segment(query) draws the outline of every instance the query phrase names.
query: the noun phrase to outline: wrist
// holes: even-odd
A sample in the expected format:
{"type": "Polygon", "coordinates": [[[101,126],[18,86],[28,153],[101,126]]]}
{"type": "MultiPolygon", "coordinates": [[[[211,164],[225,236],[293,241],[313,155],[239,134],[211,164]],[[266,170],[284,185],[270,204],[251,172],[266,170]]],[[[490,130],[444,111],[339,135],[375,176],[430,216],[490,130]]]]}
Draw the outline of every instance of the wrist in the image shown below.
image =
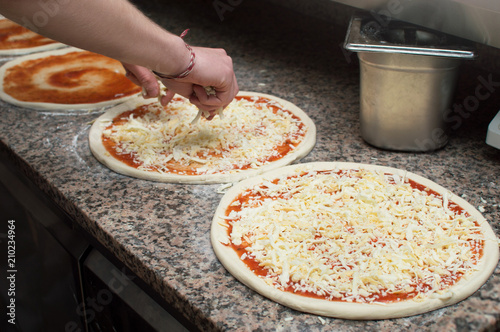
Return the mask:
{"type": "Polygon", "coordinates": [[[196,56],[191,46],[184,42],[182,38],[184,37],[188,30],[185,30],[180,37],[176,37],[177,44],[180,40],[180,46],[175,46],[176,49],[181,49],[181,51],[177,53],[180,54],[177,58],[171,60],[178,65],[171,67],[179,68],[181,69],[170,69],[170,72],[165,72],[157,70],[153,70],[153,73],[158,77],[162,79],[179,79],[187,77],[191,73],[195,66],[196,56]]]}

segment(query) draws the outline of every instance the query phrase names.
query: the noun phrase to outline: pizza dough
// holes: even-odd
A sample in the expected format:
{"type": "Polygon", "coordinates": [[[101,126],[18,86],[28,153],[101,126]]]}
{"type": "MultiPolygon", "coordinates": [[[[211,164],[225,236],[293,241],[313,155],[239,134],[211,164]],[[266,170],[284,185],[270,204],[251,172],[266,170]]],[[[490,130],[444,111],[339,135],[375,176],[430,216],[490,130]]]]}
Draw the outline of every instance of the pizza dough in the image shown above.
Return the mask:
{"type": "Polygon", "coordinates": [[[199,110],[185,98],[177,97],[164,109],[157,101],[136,98],[110,109],[95,121],[89,133],[90,148],[95,157],[106,166],[119,173],[138,178],[163,182],[192,183],[199,184],[233,182],[279,167],[289,164],[307,155],[315,145],[316,130],[314,123],[303,111],[291,103],[270,95],[248,92],[240,92],[236,98],[224,111],[222,118],[217,116],[210,121],[203,119],[194,122],[199,110]],[[126,124],[109,129],[113,120],[122,114],[126,116],[118,122],[126,124]],[[110,148],[113,140],[120,141],[121,145],[110,148]],[[138,112],[131,116],[132,109],[138,112]]]}
{"type": "Polygon", "coordinates": [[[369,320],[411,316],[454,304],[470,296],[485,283],[497,265],[499,257],[498,240],[488,223],[474,207],[435,183],[415,174],[392,168],[362,164],[318,162],[284,167],[241,182],[228,190],[216,211],[211,227],[211,241],[216,255],[228,271],[242,283],[266,297],[294,309],[319,315],[346,319],[369,320]],[[406,275],[422,277],[413,287],[414,298],[390,302],[403,293],[412,294],[412,288],[397,288],[404,284],[413,285],[406,275]],[[290,281],[294,291],[309,291],[308,295],[322,293],[332,295],[332,300],[290,292],[290,281]],[[450,209],[460,211],[457,205],[471,217],[447,217],[450,209]],[[442,286],[437,281],[447,282],[459,274],[465,272],[452,287],[442,286]],[[478,252],[478,243],[484,244],[482,257],[478,252]],[[361,170],[360,181],[351,170],[361,170]],[[388,295],[389,302],[378,301],[388,295]],[[393,294],[382,290],[396,289],[393,294]],[[461,253],[457,256],[453,256],[456,249],[461,253]],[[423,191],[412,190],[413,185],[423,191]],[[426,191],[420,185],[431,189],[426,191]],[[243,250],[248,244],[251,248],[243,250]],[[297,186],[303,180],[302,187],[297,186]]]}
{"type": "Polygon", "coordinates": [[[19,55],[46,51],[65,47],[66,45],[40,35],[22,26],[7,19],[0,15],[0,56],[7,55],[19,55]]]}
{"type": "Polygon", "coordinates": [[[20,57],[6,63],[0,68],[0,98],[9,103],[30,109],[53,110],[94,109],[117,104],[137,95],[141,92],[141,88],[137,86],[125,77],[125,71],[120,62],[101,55],[71,47],[57,50],[32,54],[20,57]]]}

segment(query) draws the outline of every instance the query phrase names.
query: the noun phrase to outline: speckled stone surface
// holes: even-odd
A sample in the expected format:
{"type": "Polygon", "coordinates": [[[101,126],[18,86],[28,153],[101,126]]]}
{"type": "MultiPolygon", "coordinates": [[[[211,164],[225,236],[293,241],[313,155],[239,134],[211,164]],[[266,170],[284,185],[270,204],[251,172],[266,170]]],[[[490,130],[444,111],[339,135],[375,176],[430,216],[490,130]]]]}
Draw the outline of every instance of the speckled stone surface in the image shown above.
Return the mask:
{"type": "MultiPolygon", "coordinates": [[[[90,123],[102,113],[103,109],[92,111],[45,112],[19,108],[0,102],[0,149],[44,191],[50,195],[80,226],[133,271],[154,291],[202,331],[441,331],[494,330],[500,327],[500,272],[498,268],[486,284],[469,298],[456,305],[413,317],[379,321],[351,321],[317,316],[295,311],[266,299],[238,282],[220,264],[212,250],[209,237],[211,219],[222,195],[216,192],[220,185],[190,185],[159,183],[135,179],[117,174],[100,164],[91,154],[87,139],[90,123]]],[[[264,1],[233,1],[231,9],[219,15],[212,2],[152,1],[140,3],[140,7],[155,20],[176,34],[190,27],[187,41],[192,44],[225,48],[233,59],[240,89],[270,93],[293,102],[307,112],[317,125],[317,145],[302,162],[325,161],[342,161],[377,164],[405,169],[426,177],[464,197],[474,206],[484,208],[484,215],[498,235],[500,224],[499,193],[500,151],[484,144],[488,124],[500,108],[500,76],[465,65],[462,69],[455,104],[462,105],[471,100],[483,80],[490,81],[490,95],[456,116],[449,134],[449,144],[439,151],[426,153],[387,152],[367,145],[359,136],[359,71],[356,55],[344,52],[341,47],[347,29],[324,20],[311,18],[264,1]]]]}

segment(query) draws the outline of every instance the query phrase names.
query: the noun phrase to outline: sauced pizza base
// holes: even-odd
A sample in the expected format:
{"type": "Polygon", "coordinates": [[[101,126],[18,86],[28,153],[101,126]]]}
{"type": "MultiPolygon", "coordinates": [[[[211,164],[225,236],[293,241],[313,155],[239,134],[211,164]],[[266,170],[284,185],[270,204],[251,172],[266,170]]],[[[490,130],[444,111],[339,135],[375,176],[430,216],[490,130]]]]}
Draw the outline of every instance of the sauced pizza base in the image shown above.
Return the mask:
{"type": "Polygon", "coordinates": [[[268,98],[252,96],[237,96],[224,112],[224,117],[207,121],[203,119],[199,122],[191,123],[198,110],[184,98],[177,97],[165,109],[156,104],[148,104],[120,114],[103,130],[102,139],[103,144],[111,156],[131,167],[147,171],[191,176],[205,174],[229,173],[255,168],[280,159],[292,152],[302,143],[307,132],[306,126],[299,117],[268,98]]]}
{"type": "Polygon", "coordinates": [[[46,37],[40,35],[30,30],[7,19],[0,19],[0,50],[26,49],[57,43],[57,42],[46,37]]]}
{"type": "Polygon", "coordinates": [[[428,296],[441,297],[451,296],[446,292],[465,275],[470,275],[483,255],[484,239],[477,222],[459,206],[434,191],[411,180],[404,180],[395,175],[355,170],[314,172],[279,179],[261,184],[240,194],[227,208],[224,219],[227,223],[229,244],[250,270],[274,288],[296,294],[334,301],[362,303],[384,303],[410,300],[422,301],[428,296]]]}
{"type": "Polygon", "coordinates": [[[3,78],[3,89],[6,94],[18,101],[32,103],[46,103],[76,105],[81,104],[95,104],[119,99],[128,96],[134,95],[140,92],[140,88],[125,77],[123,69],[118,61],[101,55],[85,51],[78,51],[59,55],[52,55],[25,61],[7,69],[3,78]]]}

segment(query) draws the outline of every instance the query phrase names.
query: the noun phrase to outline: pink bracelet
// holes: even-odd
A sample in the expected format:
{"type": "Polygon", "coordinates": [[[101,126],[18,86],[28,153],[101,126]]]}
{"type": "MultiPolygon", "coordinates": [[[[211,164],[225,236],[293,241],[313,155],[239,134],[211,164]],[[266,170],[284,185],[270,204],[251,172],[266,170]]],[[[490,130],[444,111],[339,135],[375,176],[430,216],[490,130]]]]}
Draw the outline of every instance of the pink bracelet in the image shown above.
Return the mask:
{"type": "MultiPolygon", "coordinates": [[[[184,71],[177,75],[168,75],[164,74],[154,71],[152,72],[158,77],[164,79],[179,79],[187,77],[192,71],[194,69],[195,63],[195,54],[191,47],[186,42],[185,44],[186,48],[190,51],[190,61],[187,67],[184,71]]],[[[186,29],[180,36],[182,39],[188,33],[189,29],[186,29]]]]}

